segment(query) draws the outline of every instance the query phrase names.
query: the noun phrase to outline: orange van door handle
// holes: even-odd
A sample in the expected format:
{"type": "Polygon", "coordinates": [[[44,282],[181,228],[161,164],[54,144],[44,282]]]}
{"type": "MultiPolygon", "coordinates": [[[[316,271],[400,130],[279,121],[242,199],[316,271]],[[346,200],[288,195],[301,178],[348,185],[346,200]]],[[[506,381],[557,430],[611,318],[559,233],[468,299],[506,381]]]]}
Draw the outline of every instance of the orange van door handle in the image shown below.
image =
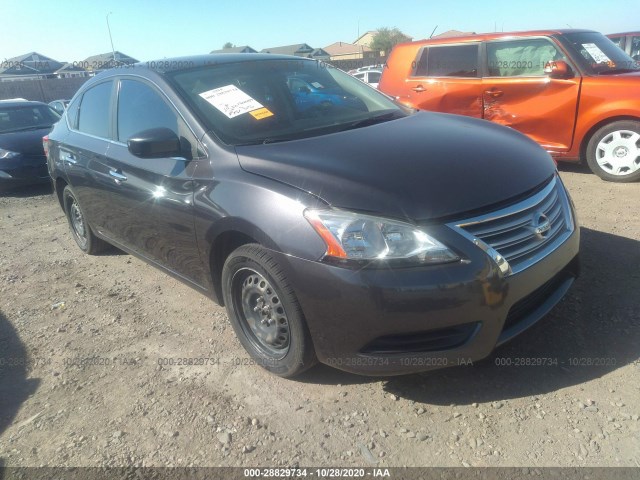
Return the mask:
{"type": "Polygon", "coordinates": [[[492,90],[486,90],[485,93],[489,96],[493,98],[498,98],[502,96],[504,92],[500,90],[494,89],[490,89],[492,90]]]}
{"type": "Polygon", "coordinates": [[[412,88],[413,91],[420,93],[426,91],[426,87],[425,89],[422,85],[417,85],[417,86],[412,88]]]}

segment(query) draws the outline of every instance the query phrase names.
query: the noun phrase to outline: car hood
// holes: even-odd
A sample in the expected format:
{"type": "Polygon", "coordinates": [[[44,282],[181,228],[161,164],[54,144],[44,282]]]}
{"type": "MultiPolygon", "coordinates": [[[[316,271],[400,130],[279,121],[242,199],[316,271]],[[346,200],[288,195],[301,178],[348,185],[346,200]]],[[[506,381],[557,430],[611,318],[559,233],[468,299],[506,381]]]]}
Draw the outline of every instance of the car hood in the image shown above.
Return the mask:
{"type": "Polygon", "coordinates": [[[236,150],[242,168],[246,171],[280,181],[316,195],[331,205],[339,208],[369,212],[417,221],[435,219],[475,211],[510,200],[536,188],[552,176],[556,166],[549,155],[534,142],[515,131],[486,121],[453,115],[421,112],[411,116],[367,127],[299,140],[264,145],[238,146],[236,150]]]}
{"type": "Polygon", "coordinates": [[[42,137],[50,133],[51,127],[46,127],[33,130],[5,133],[0,133],[0,148],[29,155],[44,155],[42,137]]]}

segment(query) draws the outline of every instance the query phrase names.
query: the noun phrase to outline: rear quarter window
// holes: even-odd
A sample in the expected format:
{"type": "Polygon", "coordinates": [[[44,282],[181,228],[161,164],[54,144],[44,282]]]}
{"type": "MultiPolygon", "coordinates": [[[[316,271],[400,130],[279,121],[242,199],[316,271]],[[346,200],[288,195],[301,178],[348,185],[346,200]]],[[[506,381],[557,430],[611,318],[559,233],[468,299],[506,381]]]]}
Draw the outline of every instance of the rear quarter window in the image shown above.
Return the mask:
{"type": "Polygon", "coordinates": [[[442,77],[458,77],[469,78],[478,77],[478,56],[479,44],[467,44],[465,45],[437,46],[424,47],[418,54],[415,70],[415,76],[442,77]]]}

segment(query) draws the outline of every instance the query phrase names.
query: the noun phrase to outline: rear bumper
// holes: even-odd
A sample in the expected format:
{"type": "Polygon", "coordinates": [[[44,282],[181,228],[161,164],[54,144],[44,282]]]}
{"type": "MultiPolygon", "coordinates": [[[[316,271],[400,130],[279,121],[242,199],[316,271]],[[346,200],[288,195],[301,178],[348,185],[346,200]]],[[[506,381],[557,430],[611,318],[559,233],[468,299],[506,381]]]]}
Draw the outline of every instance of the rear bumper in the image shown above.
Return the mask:
{"type": "Polygon", "coordinates": [[[365,269],[356,271],[278,254],[281,265],[285,265],[301,305],[320,361],[336,368],[355,373],[371,375],[396,375],[467,364],[486,357],[499,345],[510,340],[540,320],[560,301],[579,273],[579,231],[577,227],[565,242],[543,259],[517,274],[503,277],[493,262],[482,252],[469,252],[470,261],[425,268],[386,270],[365,269]]]}

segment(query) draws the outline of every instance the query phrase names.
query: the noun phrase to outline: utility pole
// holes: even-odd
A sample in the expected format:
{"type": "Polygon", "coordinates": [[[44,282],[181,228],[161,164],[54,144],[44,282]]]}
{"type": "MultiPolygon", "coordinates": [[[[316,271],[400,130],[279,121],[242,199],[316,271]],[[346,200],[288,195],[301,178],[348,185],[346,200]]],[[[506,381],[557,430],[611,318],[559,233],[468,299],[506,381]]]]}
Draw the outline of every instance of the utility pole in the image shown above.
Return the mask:
{"type": "Polygon", "coordinates": [[[107,18],[114,12],[109,12],[106,16],[106,21],[107,23],[109,36],[112,50],[112,54],[114,65],[115,66],[116,61],[115,52],[109,23],[109,19],[107,18]]]}

